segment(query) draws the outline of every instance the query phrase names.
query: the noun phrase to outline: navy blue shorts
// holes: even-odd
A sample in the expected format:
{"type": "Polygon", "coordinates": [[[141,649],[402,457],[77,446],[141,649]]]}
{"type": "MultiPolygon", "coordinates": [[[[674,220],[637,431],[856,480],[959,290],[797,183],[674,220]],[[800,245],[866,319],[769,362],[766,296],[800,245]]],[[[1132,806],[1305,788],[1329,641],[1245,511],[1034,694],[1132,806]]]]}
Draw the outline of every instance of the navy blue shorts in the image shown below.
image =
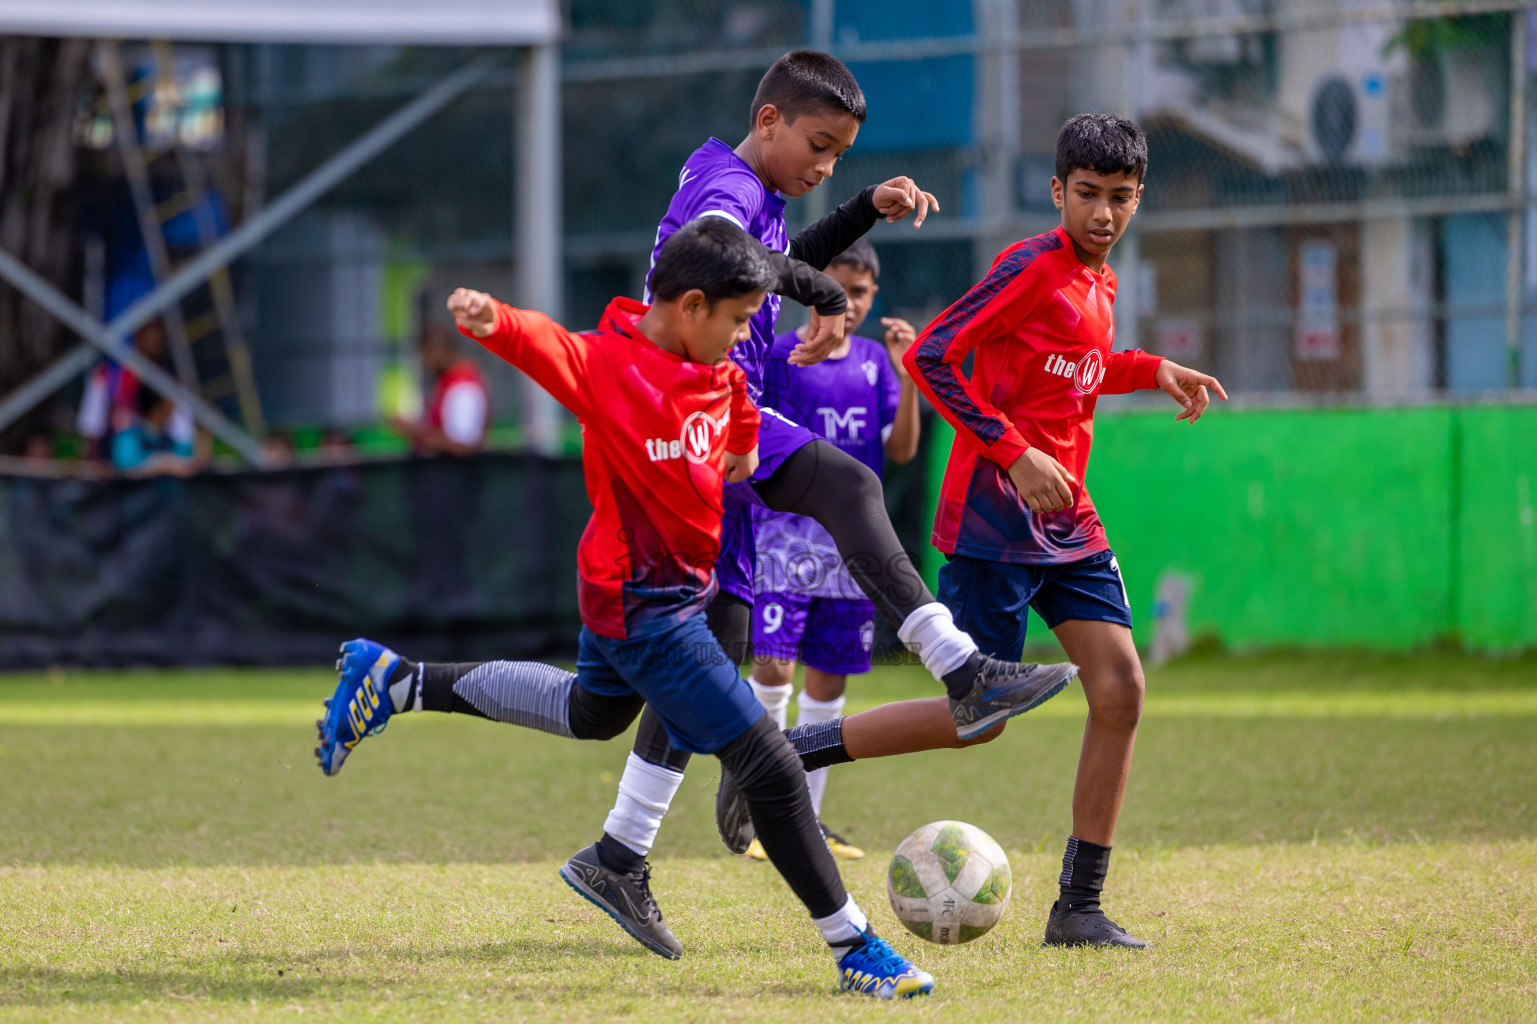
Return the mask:
{"type": "Polygon", "coordinates": [[[622,640],[601,636],[584,627],[580,632],[576,685],[599,696],[621,697],[638,694],[659,714],[674,747],[695,753],[713,754],[743,734],[765,713],[762,706],[709,629],[704,614],[697,614],[637,638],[622,640]]]}
{"type": "Polygon", "coordinates": [[[1131,627],[1132,619],[1128,601],[1115,556],[1107,549],[1072,563],[1048,565],[1019,565],[952,555],[940,570],[938,599],[952,612],[957,626],[975,640],[983,654],[1006,660],[1020,660],[1026,636],[1029,608],[1033,608],[1050,629],[1068,620],[1104,621],[1131,627]]]}

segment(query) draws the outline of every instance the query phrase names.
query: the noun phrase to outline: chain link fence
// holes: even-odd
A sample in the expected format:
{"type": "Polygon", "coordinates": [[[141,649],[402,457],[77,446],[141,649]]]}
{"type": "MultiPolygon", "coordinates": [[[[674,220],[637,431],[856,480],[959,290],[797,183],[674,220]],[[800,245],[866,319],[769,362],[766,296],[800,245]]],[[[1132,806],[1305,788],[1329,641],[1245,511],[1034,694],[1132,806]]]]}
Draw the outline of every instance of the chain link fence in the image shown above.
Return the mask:
{"type": "MultiPolygon", "coordinates": [[[[921,325],[975,282],[1002,246],[1056,224],[1050,190],[1056,129],[1078,111],[1110,110],[1134,117],[1148,130],[1151,160],[1142,208],[1110,262],[1118,273],[1118,341],[1214,370],[1245,401],[1401,402],[1537,388],[1537,173],[1528,82],[1537,52],[1528,4],[1490,0],[980,0],[962,5],[903,0],[570,0],[562,56],[563,316],[575,327],[592,325],[611,295],[640,293],[654,231],[685,157],[707,138],[741,139],[756,81],[773,58],[795,46],[827,47],[848,62],[866,90],[871,116],[830,182],[789,208],[793,231],[869,183],[906,173],[939,197],[944,209],[916,233],[906,224],[875,228],[884,273],[874,316],[901,315],[921,325]]],[[[414,372],[412,342],[453,286],[466,285],[516,299],[517,260],[553,256],[515,252],[517,73],[510,60],[238,262],[233,270],[263,406],[272,424],[356,427],[381,420],[392,388],[414,372]]],[[[423,89],[476,56],[473,49],[248,45],[176,46],[181,99],[140,96],[146,136],[179,132],[201,153],[227,219],[235,224],[423,89]]],[[[87,89],[75,137],[87,157],[84,300],[108,318],[133,297],[135,231],[111,160],[112,128],[100,96],[87,89]]],[[[487,359],[496,420],[515,424],[525,395],[515,372],[487,359]]]]}
{"type": "MultiPolygon", "coordinates": [[[[1056,128],[1077,111],[1110,110],[1136,118],[1149,132],[1151,163],[1142,211],[1111,261],[1119,274],[1119,342],[1211,368],[1251,401],[1409,401],[1537,388],[1537,271],[1529,78],[1535,54],[1528,5],[1516,3],[1309,2],[1305,0],[984,0],[969,6],[836,1],[810,4],[800,39],[788,39],[793,17],[763,14],[764,39],[734,39],[736,54],[701,48],[658,62],[636,57],[568,58],[567,122],[622,120],[657,158],[642,170],[627,163],[622,191],[649,214],[638,226],[582,193],[567,200],[573,306],[589,314],[597,292],[642,272],[651,212],[666,202],[671,172],[705,131],[733,141],[745,130],[749,86],[779,46],[824,44],[848,61],[868,93],[870,118],[824,195],[792,204],[791,217],[802,223],[870,181],[905,172],[939,195],[946,209],[921,231],[881,226],[873,236],[886,267],[877,315],[895,313],[922,322],[975,281],[1002,245],[1055,224],[1050,188],[1056,128]],[[661,145],[680,122],[695,129],[661,145]],[[626,97],[622,115],[605,97],[626,97]]],[[[586,160],[584,133],[567,138],[567,163],[586,160]]]]}

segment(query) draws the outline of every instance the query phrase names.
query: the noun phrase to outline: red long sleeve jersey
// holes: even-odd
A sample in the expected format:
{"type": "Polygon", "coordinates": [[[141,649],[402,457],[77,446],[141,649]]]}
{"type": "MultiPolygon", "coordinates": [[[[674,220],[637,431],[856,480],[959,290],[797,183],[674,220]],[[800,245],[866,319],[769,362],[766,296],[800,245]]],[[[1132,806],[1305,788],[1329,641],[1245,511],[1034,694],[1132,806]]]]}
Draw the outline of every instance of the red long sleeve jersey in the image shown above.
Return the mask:
{"type": "Polygon", "coordinates": [[[619,639],[632,638],[704,610],[715,589],[713,566],[719,551],[725,452],[746,454],[756,446],[760,415],[748,397],[744,372],[729,360],[714,366],[688,361],[657,346],[635,327],[646,305],[618,297],[609,304],[596,332],[578,334],[568,331],[542,314],[498,304],[495,331],[478,342],[526,373],[579,418],[583,428],[585,484],[593,509],[578,551],[579,607],[583,623],[596,634],[619,639]]]}
{"type": "Polygon", "coordinates": [[[1109,548],[1103,527],[1083,482],[1090,452],[1096,396],[1154,387],[1159,358],[1140,351],[1112,352],[1115,277],[1108,265],[1098,274],[1080,262],[1066,233],[1060,228],[1014,244],[998,255],[986,277],[926,328],[903,359],[913,380],[957,431],[941,490],[932,540],[942,552],[1017,564],[1062,564],[1109,548]],[[1032,445],[1054,458],[1080,482],[1073,505],[1056,513],[1033,514],[1021,500],[1006,469],[1032,445]],[[963,375],[961,364],[974,353],[971,379],[963,375]]]}

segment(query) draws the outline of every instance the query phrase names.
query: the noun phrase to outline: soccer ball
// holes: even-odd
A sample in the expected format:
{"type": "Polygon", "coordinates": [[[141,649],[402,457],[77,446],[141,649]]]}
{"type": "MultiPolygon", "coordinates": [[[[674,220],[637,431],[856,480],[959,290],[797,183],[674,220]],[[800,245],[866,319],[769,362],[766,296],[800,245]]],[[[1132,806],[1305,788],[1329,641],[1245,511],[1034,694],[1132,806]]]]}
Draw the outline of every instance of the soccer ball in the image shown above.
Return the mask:
{"type": "Polygon", "coordinates": [[[926,940],[947,945],[968,942],[986,933],[1001,919],[1010,898],[1012,883],[1010,867],[1003,850],[986,832],[962,821],[942,820],[925,825],[907,837],[899,846],[888,869],[888,896],[895,915],[909,931],[926,940]]]}

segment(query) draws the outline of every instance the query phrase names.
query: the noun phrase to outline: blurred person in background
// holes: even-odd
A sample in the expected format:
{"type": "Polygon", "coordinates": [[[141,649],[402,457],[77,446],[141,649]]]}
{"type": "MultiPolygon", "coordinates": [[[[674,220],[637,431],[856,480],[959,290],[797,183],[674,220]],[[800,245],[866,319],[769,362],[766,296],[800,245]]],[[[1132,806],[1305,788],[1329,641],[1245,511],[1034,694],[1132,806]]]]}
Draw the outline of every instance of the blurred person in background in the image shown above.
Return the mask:
{"type": "Polygon", "coordinates": [[[390,418],[391,425],[411,442],[414,452],[425,455],[445,454],[460,457],[471,455],[483,446],[489,419],[489,397],[482,374],[474,362],[460,353],[456,335],[441,324],[430,324],[423,329],[419,344],[421,367],[431,389],[422,414],[413,420],[396,414],[390,418]]]}
{"type": "MultiPolygon", "coordinates": [[[[88,374],[77,417],[77,430],[82,439],[81,456],[84,460],[113,459],[112,440],[114,435],[129,428],[138,417],[137,398],[141,390],[138,376],[128,367],[104,359],[88,374]]],[[[169,373],[168,338],[163,321],[157,319],[143,325],[134,336],[132,348],[169,373]]],[[[173,413],[167,429],[170,435],[190,447],[194,443],[195,429],[189,409],[173,403],[173,413]]]]}
{"type": "Polygon", "coordinates": [[[134,412],[126,426],[113,434],[111,445],[111,460],[114,468],[120,473],[139,476],[160,475],[191,476],[205,466],[209,455],[205,436],[198,435],[196,442],[178,437],[172,426],[179,407],[176,403],[146,387],[140,387],[136,390],[134,412]]]}
{"type": "Polygon", "coordinates": [[[442,623],[474,615],[477,607],[469,566],[471,538],[480,503],[481,485],[479,466],[469,459],[483,446],[489,418],[489,399],[483,376],[473,361],[459,353],[458,334],[439,324],[429,324],[423,329],[418,347],[424,378],[432,383],[420,417],[391,416],[391,425],[409,439],[417,456],[453,456],[412,461],[406,476],[407,504],[415,546],[406,609],[410,619],[442,623]]]}
{"type": "Polygon", "coordinates": [[[293,464],[295,456],[294,444],[288,431],[275,427],[261,442],[261,450],[267,461],[267,469],[283,469],[293,464]]]}

